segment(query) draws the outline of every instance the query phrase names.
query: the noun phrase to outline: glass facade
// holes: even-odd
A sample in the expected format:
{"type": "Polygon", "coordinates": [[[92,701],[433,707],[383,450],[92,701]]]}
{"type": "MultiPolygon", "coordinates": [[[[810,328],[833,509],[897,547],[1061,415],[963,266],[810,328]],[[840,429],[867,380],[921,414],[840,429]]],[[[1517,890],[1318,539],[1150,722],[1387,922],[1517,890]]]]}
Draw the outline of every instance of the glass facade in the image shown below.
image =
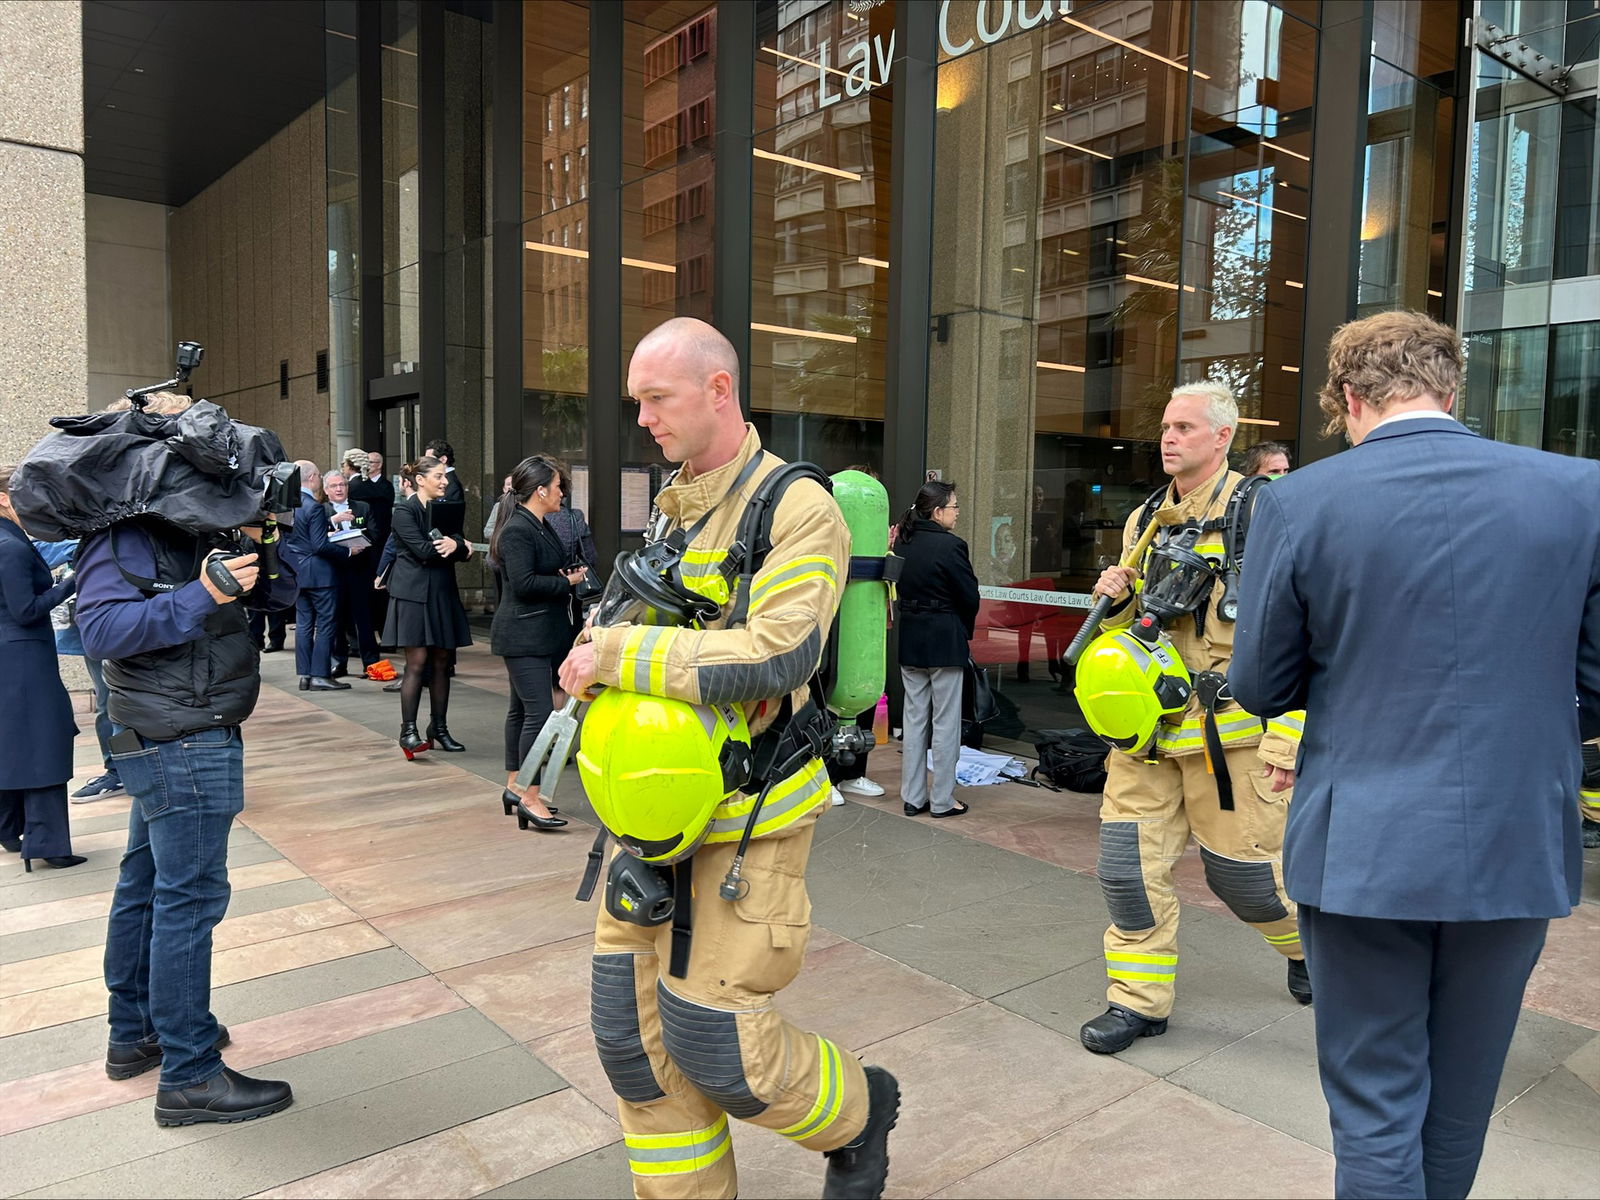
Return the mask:
{"type": "Polygon", "coordinates": [[[1166,396],[1177,381],[1218,378],[1235,390],[1243,417],[1235,450],[1271,438],[1318,457],[1315,399],[1328,324],[1395,306],[1428,311],[1464,328],[1470,357],[1459,413],[1485,434],[1572,454],[1600,456],[1600,149],[1594,112],[1599,15],[1588,0],[1370,0],[1329,13],[1314,0],[537,0],[519,6],[386,0],[358,22],[354,5],[328,4],[331,376],[361,421],[405,391],[395,375],[418,363],[417,431],[455,440],[471,493],[487,505],[505,471],[527,452],[554,452],[575,465],[578,503],[622,514],[596,526],[603,554],[634,543],[664,466],[634,423],[621,366],[641,334],[674,314],[719,321],[743,358],[750,418],[776,454],[883,473],[897,510],[930,473],[955,482],[985,604],[973,650],[1001,691],[1000,738],[1076,721],[1060,659],[1103,559],[1118,554],[1125,515],[1163,480],[1155,442],[1166,396]],[[1566,70],[1540,79],[1507,58],[1509,45],[1529,45],[1566,70]],[[382,265],[363,273],[357,250],[375,222],[382,265]],[[383,337],[361,337],[362,317],[379,320],[383,337]]]}

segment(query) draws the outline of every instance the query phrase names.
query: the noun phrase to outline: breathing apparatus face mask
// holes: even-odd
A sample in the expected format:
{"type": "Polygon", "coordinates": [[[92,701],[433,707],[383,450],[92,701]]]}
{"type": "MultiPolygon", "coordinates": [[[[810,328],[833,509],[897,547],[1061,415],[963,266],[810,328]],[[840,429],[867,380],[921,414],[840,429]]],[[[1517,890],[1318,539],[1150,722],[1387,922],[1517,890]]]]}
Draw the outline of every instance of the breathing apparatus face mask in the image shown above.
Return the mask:
{"type": "Polygon", "coordinates": [[[1142,608],[1164,622],[1195,612],[1210,594],[1218,576],[1218,569],[1211,560],[1200,555],[1182,541],[1192,540],[1185,538],[1180,541],[1152,549],[1147,560],[1144,585],[1140,597],[1142,608]]]}
{"type": "Polygon", "coordinates": [[[666,626],[690,626],[714,620],[721,614],[721,605],[687,587],[682,576],[683,548],[670,538],[649,544],[639,550],[619,555],[595,613],[595,625],[606,627],[627,624],[666,626]]]}

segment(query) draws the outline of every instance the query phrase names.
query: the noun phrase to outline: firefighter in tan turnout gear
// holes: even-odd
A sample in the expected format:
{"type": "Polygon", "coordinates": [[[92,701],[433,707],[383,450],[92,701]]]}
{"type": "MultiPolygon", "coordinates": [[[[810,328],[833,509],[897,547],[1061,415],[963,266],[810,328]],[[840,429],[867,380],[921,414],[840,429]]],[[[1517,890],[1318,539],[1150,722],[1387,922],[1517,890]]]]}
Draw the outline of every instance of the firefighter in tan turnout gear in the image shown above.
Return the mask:
{"type": "MultiPolygon", "coordinates": [[[[739,899],[719,895],[754,803],[736,790],[716,808],[707,838],[687,861],[694,879],[687,960],[675,959],[674,924],[647,926],[617,919],[603,905],[598,919],[592,981],[592,1022],[599,1056],[615,1092],[636,1194],[641,1197],[733,1197],[738,1190],[728,1117],[743,1119],[827,1156],[824,1196],[877,1197],[887,1173],[887,1137],[899,1108],[894,1077],[863,1064],[833,1040],[792,1026],[774,1007],[774,995],[795,979],[804,960],[811,922],[805,875],[816,822],[831,798],[824,762],[814,755],[767,790],[743,863],[739,899]]],[[[836,502],[819,483],[803,478],[783,491],[773,511],[770,546],[748,587],[742,623],[721,617],[700,628],[636,624],[593,629],[559,669],[560,686],[575,697],[595,686],[689,702],[741,737],[747,721],[751,744],[803,705],[839,603],[850,559],[850,538],[836,502]]],[[[645,335],[631,360],[627,388],[639,407],[638,422],[681,469],[656,498],[663,531],[694,529],[681,565],[684,586],[714,590],[726,580],[720,570],[751,497],[783,462],[762,450],[758,436],[740,414],[737,354],[726,338],[704,322],[677,317],[645,335]]]]}
{"type": "MultiPolygon", "coordinates": [[[[1081,1028],[1080,1039],[1091,1052],[1116,1054],[1137,1039],[1166,1032],[1178,969],[1179,907],[1171,872],[1192,836],[1199,845],[1208,886],[1238,918],[1256,928],[1269,945],[1288,959],[1288,989],[1303,1004],[1312,998],[1294,911],[1282,882],[1281,849],[1303,716],[1295,713],[1266,723],[1232,703],[1222,682],[1231,659],[1234,625],[1221,617],[1226,582],[1220,577],[1191,615],[1162,622],[1160,629],[1195,682],[1186,706],[1156,724],[1154,740],[1137,754],[1111,752],[1102,808],[1098,874],[1112,921],[1104,940],[1109,1008],[1081,1028]]],[[[1217,563],[1228,557],[1230,502],[1243,477],[1228,468],[1227,455],[1238,422],[1237,407],[1227,388],[1207,381],[1175,389],[1162,420],[1161,454],[1171,484],[1129,517],[1123,543],[1130,548],[1153,521],[1158,527],[1151,549],[1180,544],[1217,563]]],[[[1128,628],[1140,614],[1134,590],[1143,586],[1146,571],[1117,565],[1104,570],[1094,594],[1116,600],[1104,628],[1128,628]]],[[[1151,564],[1148,550],[1138,567],[1151,564]]]]}

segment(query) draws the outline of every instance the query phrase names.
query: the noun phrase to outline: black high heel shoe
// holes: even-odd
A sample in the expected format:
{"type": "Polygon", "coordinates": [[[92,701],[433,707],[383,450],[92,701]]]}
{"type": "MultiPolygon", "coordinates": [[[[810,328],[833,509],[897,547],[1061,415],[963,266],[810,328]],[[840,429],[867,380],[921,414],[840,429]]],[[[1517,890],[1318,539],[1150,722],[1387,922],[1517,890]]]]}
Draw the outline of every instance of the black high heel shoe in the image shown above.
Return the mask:
{"type": "MultiPolygon", "coordinates": [[[[52,868],[63,869],[73,867],[87,862],[86,857],[75,855],[65,855],[63,856],[45,856],[41,860],[52,868]]],[[[25,873],[32,873],[32,864],[34,860],[27,858],[23,858],[25,873]]]]}
{"type": "Polygon", "coordinates": [[[526,830],[530,828],[546,831],[566,826],[568,822],[563,818],[553,816],[548,818],[542,817],[534,814],[519,801],[514,808],[519,830],[526,830]]]}
{"type": "MultiPolygon", "coordinates": [[[[521,796],[507,788],[502,793],[502,802],[505,816],[513,816],[516,809],[521,803],[521,796]]],[[[555,806],[546,802],[546,808],[553,816],[561,811],[555,806]]]]}
{"type": "Polygon", "coordinates": [[[431,749],[431,744],[429,740],[418,735],[415,721],[402,723],[398,744],[408,761],[413,760],[416,755],[431,749]]]}
{"type": "Polygon", "coordinates": [[[443,721],[434,721],[428,726],[427,735],[429,741],[435,743],[438,749],[444,752],[453,753],[465,752],[467,748],[452,737],[443,721]]]}

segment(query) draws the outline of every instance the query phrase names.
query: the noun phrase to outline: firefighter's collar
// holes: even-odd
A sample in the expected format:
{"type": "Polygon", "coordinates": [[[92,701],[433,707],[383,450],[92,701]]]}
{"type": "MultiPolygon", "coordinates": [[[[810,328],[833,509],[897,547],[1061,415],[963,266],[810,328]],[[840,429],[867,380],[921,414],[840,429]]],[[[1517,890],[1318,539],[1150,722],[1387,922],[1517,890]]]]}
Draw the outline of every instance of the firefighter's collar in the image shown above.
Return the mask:
{"type": "Polygon", "coordinates": [[[1225,458],[1220,470],[1197,486],[1181,498],[1175,498],[1175,484],[1169,481],[1164,501],[1159,511],[1167,511],[1188,509],[1197,514],[1202,514],[1210,509],[1223,491],[1223,484],[1231,469],[1225,458]]]}
{"type": "Polygon", "coordinates": [[[693,476],[686,465],[659,494],[656,503],[660,511],[678,522],[686,523],[695,520],[706,511],[721,502],[740,473],[751,460],[762,453],[761,441],[753,425],[746,423],[746,431],[737,453],[729,462],[702,475],[693,476]]]}

